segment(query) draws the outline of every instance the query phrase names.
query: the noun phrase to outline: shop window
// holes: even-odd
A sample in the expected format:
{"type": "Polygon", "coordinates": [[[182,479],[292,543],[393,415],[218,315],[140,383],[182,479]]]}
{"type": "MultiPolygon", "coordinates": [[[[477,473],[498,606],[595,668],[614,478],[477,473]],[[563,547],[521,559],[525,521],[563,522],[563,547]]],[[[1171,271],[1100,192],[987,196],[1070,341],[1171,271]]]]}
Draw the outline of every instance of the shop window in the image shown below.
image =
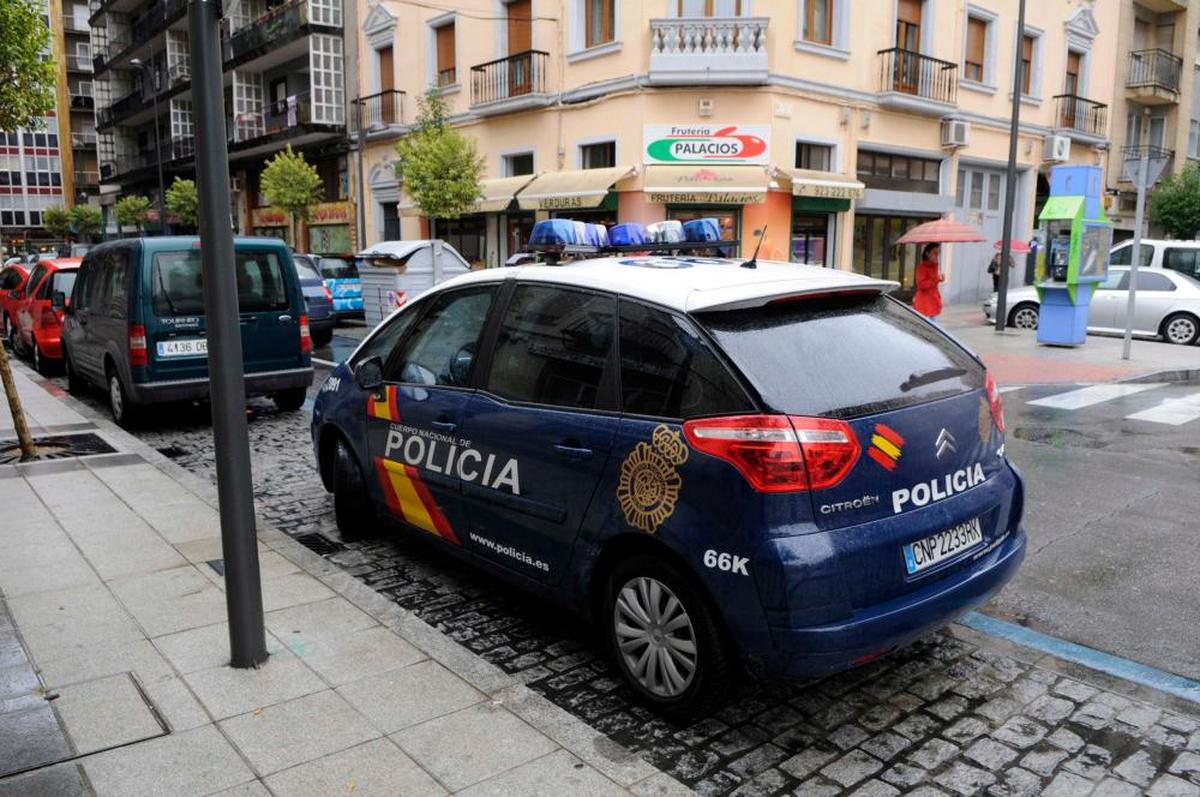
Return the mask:
{"type": "Polygon", "coordinates": [[[831,213],[795,213],[792,220],[791,257],[792,262],[822,266],[830,266],[830,241],[831,213]]]}
{"type": "Polygon", "coordinates": [[[615,6],[616,0],[585,0],[585,33],[584,46],[589,48],[610,42],[614,40],[615,6]]]}
{"type": "Polygon", "coordinates": [[[795,168],[825,171],[833,171],[833,147],[828,145],[814,144],[797,141],[795,152],[795,168]]]}
{"type": "Polygon", "coordinates": [[[716,218],[720,227],[722,240],[740,240],[740,211],[735,208],[717,206],[713,207],[693,206],[669,206],[667,210],[667,218],[671,220],[687,221],[700,218],[709,217],[716,218]]]}
{"type": "Polygon", "coordinates": [[[486,250],[485,244],[486,236],[486,222],[483,214],[468,214],[455,219],[434,219],[433,224],[433,237],[441,239],[452,246],[473,266],[485,264],[486,250]]]}
{"type": "Polygon", "coordinates": [[[503,156],[504,172],[505,176],[510,176],[530,175],[534,174],[534,156],[533,152],[526,152],[503,156]]]}
{"type": "Polygon", "coordinates": [[[917,247],[896,245],[896,240],[908,230],[930,218],[899,216],[880,216],[857,213],[854,220],[854,233],[853,266],[855,271],[875,278],[893,280],[901,283],[901,289],[897,292],[900,298],[909,299],[913,293],[916,261],[919,255],[917,247]]]}
{"type": "Polygon", "coordinates": [[[940,194],[940,160],[865,151],[859,151],[858,158],[857,175],[867,188],[933,194],[940,194]]]}
{"type": "Polygon", "coordinates": [[[580,145],[580,160],[581,168],[586,169],[608,168],[616,165],[616,145],[615,141],[602,142],[580,145]]]}

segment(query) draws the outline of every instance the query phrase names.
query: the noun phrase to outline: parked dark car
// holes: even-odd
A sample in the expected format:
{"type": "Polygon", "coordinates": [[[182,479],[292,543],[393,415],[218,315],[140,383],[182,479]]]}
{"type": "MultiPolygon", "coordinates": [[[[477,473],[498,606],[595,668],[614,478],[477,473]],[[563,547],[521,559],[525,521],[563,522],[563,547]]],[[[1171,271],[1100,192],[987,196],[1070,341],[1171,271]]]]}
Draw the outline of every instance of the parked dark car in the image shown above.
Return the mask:
{"type": "MultiPolygon", "coordinates": [[[[79,394],[92,384],[106,388],[114,419],[123,426],[134,423],[139,407],[148,403],[207,398],[209,392],[206,329],[203,301],[200,240],[195,237],[155,237],[108,242],[92,249],[84,259],[69,302],[57,293],[53,303],[66,309],[62,335],[64,364],[70,391],[79,394]]],[[[312,379],[311,352],[312,344],[304,302],[289,249],[282,240],[265,238],[236,238],[233,269],[237,277],[246,391],[248,395],[269,395],[281,410],[294,411],[301,407],[312,379]]]]}
{"type": "Polygon", "coordinates": [[[293,253],[292,257],[295,265],[308,313],[310,330],[314,346],[323,347],[331,341],[336,323],[336,319],[332,294],[319,272],[314,258],[309,255],[293,253]]]}

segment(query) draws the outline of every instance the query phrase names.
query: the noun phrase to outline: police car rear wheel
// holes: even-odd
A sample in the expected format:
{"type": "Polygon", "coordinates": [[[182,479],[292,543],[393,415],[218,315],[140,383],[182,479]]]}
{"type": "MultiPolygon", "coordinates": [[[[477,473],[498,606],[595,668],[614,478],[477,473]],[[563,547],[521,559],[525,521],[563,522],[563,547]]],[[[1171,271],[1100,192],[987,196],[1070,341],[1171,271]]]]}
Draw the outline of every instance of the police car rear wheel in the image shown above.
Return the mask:
{"type": "Polygon", "coordinates": [[[640,697],[664,713],[681,718],[694,717],[710,709],[724,692],[732,670],[726,643],[710,608],[697,589],[671,565],[647,556],[633,558],[616,568],[610,578],[606,604],[610,640],[619,669],[640,697]]]}
{"type": "Polygon", "coordinates": [[[344,440],[338,440],[334,456],[334,505],[336,522],[342,539],[348,541],[362,539],[371,535],[374,529],[375,517],[359,466],[353,454],[344,440]]]}

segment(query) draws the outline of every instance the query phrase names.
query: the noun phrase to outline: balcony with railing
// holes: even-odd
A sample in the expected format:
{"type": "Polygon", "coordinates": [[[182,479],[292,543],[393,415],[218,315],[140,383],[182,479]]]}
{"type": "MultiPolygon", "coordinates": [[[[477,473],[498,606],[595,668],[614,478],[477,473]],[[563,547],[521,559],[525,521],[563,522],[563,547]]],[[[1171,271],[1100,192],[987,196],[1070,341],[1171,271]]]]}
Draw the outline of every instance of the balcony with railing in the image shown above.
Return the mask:
{"type": "MultiPolygon", "coordinates": [[[[1164,159],[1167,163],[1160,174],[1159,181],[1171,175],[1175,155],[1174,151],[1158,146],[1125,146],[1121,148],[1122,162],[1139,161],[1144,157],[1150,160],[1164,159]]],[[[1123,182],[1131,182],[1122,167],[1118,179],[1123,182]]]]}
{"type": "Polygon", "coordinates": [[[1055,106],[1055,129],[1076,138],[1086,138],[1103,141],[1107,134],[1107,105],[1090,99],[1068,94],[1054,96],[1055,106]]]}
{"type": "Polygon", "coordinates": [[[74,90],[69,93],[70,101],[70,108],[74,111],[90,111],[94,109],[94,99],[92,95],[78,92],[78,90],[74,90]]]}
{"type": "Polygon", "coordinates": [[[886,107],[893,107],[924,114],[939,115],[954,108],[957,103],[958,71],[957,64],[935,58],[921,53],[900,48],[892,48],[878,51],[879,65],[879,103],[886,107]]]}
{"type": "Polygon", "coordinates": [[[548,105],[552,99],[547,90],[547,75],[548,53],[536,50],[530,50],[471,67],[471,109],[478,114],[501,113],[548,105]]]}
{"type": "Polygon", "coordinates": [[[70,134],[72,149],[91,149],[97,147],[98,135],[95,131],[80,131],[72,130],[70,134]]]}
{"type": "Polygon", "coordinates": [[[648,76],[650,84],[663,85],[761,84],[766,82],[769,72],[767,33],[768,17],[680,17],[676,18],[656,18],[650,20],[650,50],[648,76]]]}
{"type": "MultiPolygon", "coordinates": [[[[236,30],[224,40],[223,53],[224,59],[236,66],[243,66],[262,55],[279,49],[306,36],[311,32],[341,28],[340,16],[328,13],[327,5],[313,5],[312,0],[289,0],[255,19],[249,24],[236,30]]],[[[281,54],[280,60],[287,60],[298,53],[281,54]]],[[[266,65],[256,65],[255,69],[261,71],[266,65]]]]}
{"type": "Polygon", "coordinates": [[[277,102],[266,102],[263,113],[244,113],[226,119],[227,137],[231,153],[255,149],[264,145],[275,146],[286,141],[298,146],[335,136],[344,136],[345,130],[344,106],[314,101],[311,92],[306,91],[277,102]]]}
{"type": "Polygon", "coordinates": [[[1126,84],[1128,97],[1144,105],[1155,105],[1179,103],[1183,60],[1179,57],[1167,51],[1158,49],[1132,51],[1129,56],[1129,72],[1126,84]]]}
{"type": "Polygon", "coordinates": [[[75,170],[74,175],[75,189],[96,187],[99,185],[100,175],[99,171],[85,170],[75,170]]]}
{"type": "Polygon", "coordinates": [[[84,20],[77,20],[73,15],[63,15],[63,27],[65,32],[80,35],[89,35],[91,31],[89,23],[84,20]]]}
{"type": "Polygon", "coordinates": [[[86,73],[90,74],[94,72],[94,63],[92,57],[75,54],[68,54],[66,57],[66,67],[68,72],[86,73]]]}
{"type": "Polygon", "coordinates": [[[117,38],[113,37],[103,42],[95,43],[93,50],[93,69],[94,73],[100,73],[109,68],[110,64],[131,47],[130,39],[123,37],[117,38]]]}
{"type": "Polygon", "coordinates": [[[123,96],[108,106],[100,108],[96,114],[96,123],[97,129],[104,129],[110,127],[123,118],[130,115],[143,108],[145,100],[142,90],[139,86],[123,96]]]}
{"type": "Polygon", "coordinates": [[[360,129],[367,138],[381,138],[399,133],[404,124],[403,103],[405,92],[392,89],[352,100],[352,115],[349,120],[351,132],[357,135],[360,129]]]}

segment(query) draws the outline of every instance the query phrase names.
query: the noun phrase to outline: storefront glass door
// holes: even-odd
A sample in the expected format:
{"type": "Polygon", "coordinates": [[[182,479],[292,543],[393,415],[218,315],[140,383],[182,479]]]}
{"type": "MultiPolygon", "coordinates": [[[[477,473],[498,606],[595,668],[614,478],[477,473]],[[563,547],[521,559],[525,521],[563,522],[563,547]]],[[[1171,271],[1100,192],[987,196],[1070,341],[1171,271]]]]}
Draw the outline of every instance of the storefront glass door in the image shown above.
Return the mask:
{"type": "Polygon", "coordinates": [[[795,213],[792,222],[791,255],[792,262],[823,266],[831,266],[832,248],[832,240],[830,235],[832,214],[826,213],[795,213]]]}
{"type": "Polygon", "coordinates": [[[882,216],[860,214],[855,217],[853,262],[855,271],[873,277],[901,282],[901,289],[896,293],[900,298],[909,299],[914,292],[915,267],[920,254],[919,247],[903,245],[897,246],[895,241],[909,229],[931,219],[922,217],[882,216]]]}

